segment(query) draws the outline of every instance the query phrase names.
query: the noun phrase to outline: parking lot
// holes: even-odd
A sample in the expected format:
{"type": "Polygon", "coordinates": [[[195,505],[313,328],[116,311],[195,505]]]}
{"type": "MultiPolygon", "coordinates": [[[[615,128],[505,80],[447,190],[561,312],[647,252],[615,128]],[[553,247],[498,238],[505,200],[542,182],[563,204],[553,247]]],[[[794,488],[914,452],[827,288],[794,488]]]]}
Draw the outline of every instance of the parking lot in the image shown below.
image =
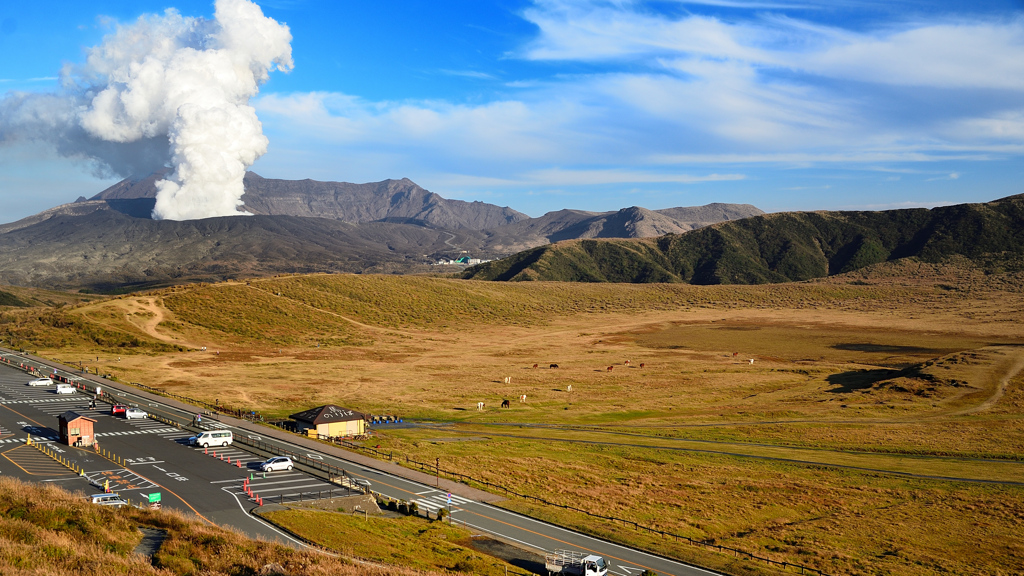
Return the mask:
{"type": "MultiPolygon", "coordinates": [[[[54,386],[27,386],[33,376],[6,366],[0,366],[0,473],[35,482],[55,482],[70,490],[91,494],[111,490],[134,504],[149,502],[151,494],[159,493],[161,505],[195,514],[212,523],[232,526],[252,535],[286,541],[292,540],[247,512],[258,504],[246,494],[242,484],[248,483],[264,500],[290,501],[346,494],[344,489],[297,470],[261,473],[257,466],[265,459],[242,449],[237,445],[205,449],[188,445],[189,432],[149,418],[131,419],[111,415],[110,404],[100,402],[90,409],[91,396],[78,392],[71,394],[56,394],[54,386]],[[58,417],[70,410],[94,420],[95,440],[101,449],[72,447],[58,442],[58,417]],[[35,443],[50,449],[82,472],[78,474],[26,442],[30,438],[35,443]]],[[[210,420],[202,427],[212,429],[223,425],[210,420]]]]}

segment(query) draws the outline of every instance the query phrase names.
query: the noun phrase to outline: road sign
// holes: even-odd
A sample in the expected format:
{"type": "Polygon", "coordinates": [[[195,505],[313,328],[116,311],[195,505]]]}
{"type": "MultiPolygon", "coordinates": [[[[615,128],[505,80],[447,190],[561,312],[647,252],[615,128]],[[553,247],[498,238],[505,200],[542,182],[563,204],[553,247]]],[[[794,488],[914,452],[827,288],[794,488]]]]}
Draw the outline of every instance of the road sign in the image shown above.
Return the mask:
{"type": "Polygon", "coordinates": [[[450,505],[452,502],[452,496],[450,492],[448,492],[447,495],[447,503],[450,505]]]}
{"type": "Polygon", "coordinates": [[[161,495],[160,491],[155,493],[151,493],[148,495],[148,499],[149,503],[157,503],[161,502],[161,495]]]}

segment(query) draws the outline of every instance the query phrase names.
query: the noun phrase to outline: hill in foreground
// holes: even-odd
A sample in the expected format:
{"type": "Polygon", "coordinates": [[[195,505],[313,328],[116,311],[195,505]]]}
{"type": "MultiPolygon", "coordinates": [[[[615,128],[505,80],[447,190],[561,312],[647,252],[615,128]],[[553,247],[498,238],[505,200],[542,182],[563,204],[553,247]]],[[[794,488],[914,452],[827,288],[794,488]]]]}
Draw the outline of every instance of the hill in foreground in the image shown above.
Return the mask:
{"type": "Polygon", "coordinates": [[[53,485],[26,484],[11,478],[1,478],[0,484],[0,574],[105,576],[119,574],[163,576],[193,574],[219,575],[258,574],[270,576],[287,574],[355,576],[389,574],[413,575],[423,572],[399,568],[349,564],[341,559],[313,551],[299,551],[283,545],[250,539],[239,534],[172,511],[155,511],[130,508],[117,509],[90,504],[81,497],[53,485]],[[139,526],[167,531],[167,539],[153,558],[133,553],[142,537],[139,526]]]}
{"type": "Polygon", "coordinates": [[[1024,252],[1024,194],[981,204],[966,204],[930,209],[915,209],[869,212],[803,212],[771,214],[720,223],[687,233],[635,240],[577,240],[539,247],[467,269],[462,278],[505,281],[540,280],[586,282],[685,282],[695,284],[755,284],[800,281],[854,271],[873,264],[915,257],[930,263],[953,257],[964,257],[983,267],[1018,267],[1024,252]]]}

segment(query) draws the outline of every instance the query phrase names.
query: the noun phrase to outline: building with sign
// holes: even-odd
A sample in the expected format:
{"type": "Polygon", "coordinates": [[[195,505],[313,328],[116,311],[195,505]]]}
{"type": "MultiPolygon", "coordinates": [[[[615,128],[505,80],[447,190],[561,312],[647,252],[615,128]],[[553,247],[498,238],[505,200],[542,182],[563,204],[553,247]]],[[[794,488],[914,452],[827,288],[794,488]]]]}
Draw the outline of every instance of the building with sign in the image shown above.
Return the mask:
{"type": "Polygon", "coordinates": [[[84,416],[73,411],[68,411],[58,416],[59,432],[60,441],[70,446],[90,446],[95,442],[94,429],[95,420],[84,416]]]}
{"type": "Polygon", "coordinates": [[[333,405],[324,405],[289,416],[296,422],[297,431],[304,433],[311,437],[347,437],[365,434],[366,428],[365,416],[361,413],[333,405]]]}

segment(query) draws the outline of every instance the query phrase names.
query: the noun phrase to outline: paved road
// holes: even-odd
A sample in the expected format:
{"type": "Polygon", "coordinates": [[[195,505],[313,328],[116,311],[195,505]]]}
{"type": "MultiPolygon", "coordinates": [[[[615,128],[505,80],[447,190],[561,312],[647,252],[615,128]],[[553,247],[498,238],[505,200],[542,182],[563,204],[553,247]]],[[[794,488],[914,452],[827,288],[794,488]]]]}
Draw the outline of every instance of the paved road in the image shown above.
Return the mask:
{"type": "MultiPolygon", "coordinates": [[[[91,494],[102,492],[104,485],[135,503],[147,501],[149,493],[160,492],[163,506],[195,514],[211,523],[235,527],[250,535],[298,545],[296,541],[248,512],[255,506],[240,488],[262,459],[231,446],[216,457],[187,445],[188,432],[150,419],[127,419],[110,416],[108,404],[100,402],[95,410],[88,407],[91,396],[82,394],[56,394],[53,387],[26,387],[30,376],[19,370],[0,365],[0,473],[35,482],[55,482],[66,488],[91,494]],[[95,435],[103,453],[56,443],[58,415],[70,410],[95,420],[95,435]],[[78,475],[26,443],[30,436],[34,443],[46,446],[85,471],[83,476],[78,475]],[[230,464],[220,458],[231,458],[230,464]]],[[[280,491],[282,485],[309,491],[338,489],[308,474],[278,472],[265,479],[258,477],[253,484],[269,491],[280,491]]]]}
{"type": "MultiPolygon", "coordinates": [[[[450,510],[452,521],[544,553],[565,548],[603,555],[611,565],[610,573],[619,576],[636,576],[646,569],[669,576],[707,575],[713,572],[588,536],[498,508],[486,502],[500,501],[501,497],[333,447],[275,429],[221,416],[217,419],[203,417],[203,428],[216,427],[231,429],[237,438],[248,438],[267,444],[269,450],[283,450],[344,469],[352,477],[368,480],[375,491],[392,498],[418,502],[420,508],[434,512],[443,506],[450,510]]],[[[250,468],[264,458],[243,451],[239,442],[214,458],[210,453],[183,445],[188,433],[152,420],[127,420],[111,417],[103,410],[83,412],[90,417],[97,416],[97,436],[102,447],[125,459],[128,465],[121,468],[86,451],[60,446],[84,463],[88,479],[95,481],[117,476],[119,492],[129,495],[150,493],[155,485],[172,496],[163,504],[192,510],[213,523],[231,525],[247,533],[278,539],[288,538],[248,513],[257,505],[239,489],[250,468]],[[233,464],[219,460],[226,455],[233,464]]],[[[0,427],[8,427],[9,437],[0,429],[0,454],[6,455],[4,440],[19,440],[14,432],[47,438],[56,436],[56,415],[72,407],[78,409],[87,405],[89,396],[78,394],[63,400],[51,391],[26,386],[29,375],[0,364],[0,427]],[[18,407],[34,416],[35,420],[8,416],[18,407]]],[[[92,390],[97,384],[126,402],[185,426],[191,424],[195,407],[104,380],[85,376],[66,366],[55,369],[58,375],[76,378],[92,390]]],[[[338,489],[310,470],[276,473],[250,481],[255,493],[271,502],[285,494],[338,489]]],[[[1,350],[0,354],[13,361],[36,366],[49,374],[52,363],[1,350]]],[[[69,477],[42,478],[27,474],[30,479],[66,482],[69,488],[83,489],[86,480],[69,477]]],[[[7,473],[4,460],[0,459],[0,472],[7,473]]],[[[29,453],[24,444],[11,446],[29,453]]]]}

